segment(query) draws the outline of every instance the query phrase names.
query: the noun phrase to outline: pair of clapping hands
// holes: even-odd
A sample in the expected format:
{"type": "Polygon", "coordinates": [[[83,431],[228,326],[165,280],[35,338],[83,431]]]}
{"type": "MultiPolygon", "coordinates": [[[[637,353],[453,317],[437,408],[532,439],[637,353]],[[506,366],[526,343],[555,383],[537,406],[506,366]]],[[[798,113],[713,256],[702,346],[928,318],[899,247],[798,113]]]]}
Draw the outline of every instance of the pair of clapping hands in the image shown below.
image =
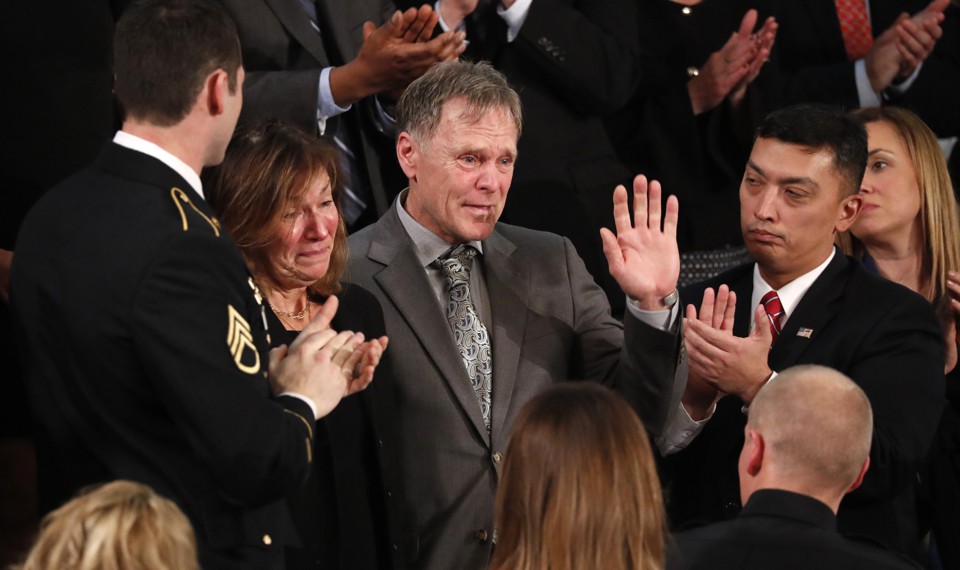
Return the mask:
{"type": "Polygon", "coordinates": [[[387,336],[365,342],[363,334],[350,331],[335,332],[330,325],[339,305],[338,297],[330,296],[322,306],[318,315],[306,326],[289,346],[283,345],[270,350],[269,377],[273,393],[293,392],[309,398],[314,402],[319,419],[332,411],[342,398],[363,390],[372,382],[375,370],[388,344],[387,336]]]}

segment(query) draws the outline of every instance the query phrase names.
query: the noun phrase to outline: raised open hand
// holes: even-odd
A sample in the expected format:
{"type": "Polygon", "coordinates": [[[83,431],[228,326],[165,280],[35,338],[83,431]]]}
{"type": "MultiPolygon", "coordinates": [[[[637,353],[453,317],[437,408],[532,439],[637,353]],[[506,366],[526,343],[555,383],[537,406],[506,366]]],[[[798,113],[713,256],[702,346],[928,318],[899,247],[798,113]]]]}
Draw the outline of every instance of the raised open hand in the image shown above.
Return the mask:
{"type": "Polygon", "coordinates": [[[621,185],[616,188],[613,195],[614,215],[616,234],[606,228],[601,229],[601,237],[610,272],[627,295],[639,302],[641,309],[656,310],[665,308],[663,298],[675,291],[679,274],[679,255],[676,237],[676,230],[679,208],[677,198],[673,195],[667,199],[664,217],[661,212],[661,187],[658,181],[647,182],[646,176],[638,175],[633,181],[633,222],[631,218],[626,189],[621,185]]]}

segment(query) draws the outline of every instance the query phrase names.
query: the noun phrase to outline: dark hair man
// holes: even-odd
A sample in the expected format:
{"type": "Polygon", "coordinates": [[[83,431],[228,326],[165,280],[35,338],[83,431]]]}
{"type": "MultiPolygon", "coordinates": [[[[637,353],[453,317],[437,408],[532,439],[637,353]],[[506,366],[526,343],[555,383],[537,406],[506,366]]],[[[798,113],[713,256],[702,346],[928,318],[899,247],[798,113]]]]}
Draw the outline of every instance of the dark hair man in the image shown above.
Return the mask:
{"type": "Polygon", "coordinates": [[[12,274],[12,305],[37,426],[41,508],[49,511],[88,484],[116,479],[140,480],[178,503],[194,524],[203,568],[282,568],[282,547],[294,539],[282,497],[308,475],[314,420],[329,412],[346,392],[365,386],[380,355],[377,347],[355,352],[362,339],[349,332],[337,334],[327,327],[337,306],[334,300],[289,349],[269,353],[260,297],[240,255],[204,200],[199,170],[221,161],[240,112],[244,75],[235,27],[221,7],[202,0],[149,0],[129,7],[119,21],[115,38],[116,93],[126,115],[122,127],[95,164],[63,182],[41,199],[23,224],[12,274]],[[366,364],[363,377],[352,376],[361,351],[366,364]]]}
{"type": "Polygon", "coordinates": [[[775,372],[796,364],[821,364],[843,372],[862,388],[872,404],[875,416],[871,468],[861,487],[841,503],[838,516],[840,531],[867,534],[902,552],[916,553],[919,541],[913,497],[916,472],[932,440],[944,402],[943,343],[933,311],[922,297],[872,274],[834,248],[834,237],[851,226],[862,204],[858,192],[867,157],[866,130],[858,120],[830,107],[801,105],[774,112],[760,125],[740,188],[741,226],[748,250],[755,261],[680,292],[687,299],[704,299],[699,315],[692,305],[687,310],[686,344],[690,362],[690,373],[682,408],[674,417],[668,435],[658,442],[662,452],[671,453],[690,445],[669,460],[673,481],[670,508],[675,525],[694,520],[712,521],[734,517],[740,508],[736,469],[745,419],[744,408],[766,382],[779,382],[775,372]]]}

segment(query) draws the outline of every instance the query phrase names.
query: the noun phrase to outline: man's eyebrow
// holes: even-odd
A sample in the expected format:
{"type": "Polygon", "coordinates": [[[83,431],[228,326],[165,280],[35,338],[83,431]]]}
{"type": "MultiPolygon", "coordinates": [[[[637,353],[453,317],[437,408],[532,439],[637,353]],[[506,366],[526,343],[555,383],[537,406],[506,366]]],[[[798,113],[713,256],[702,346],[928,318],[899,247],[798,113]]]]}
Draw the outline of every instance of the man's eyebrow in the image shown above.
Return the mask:
{"type": "MultiPolygon", "coordinates": [[[[819,184],[812,178],[805,176],[792,176],[774,180],[779,185],[804,185],[819,188],[819,184]]],[[[747,165],[748,168],[755,171],[762,176],[766,176],[766,173],[760,167],[750,160],[748,160],[747,165]]]]}

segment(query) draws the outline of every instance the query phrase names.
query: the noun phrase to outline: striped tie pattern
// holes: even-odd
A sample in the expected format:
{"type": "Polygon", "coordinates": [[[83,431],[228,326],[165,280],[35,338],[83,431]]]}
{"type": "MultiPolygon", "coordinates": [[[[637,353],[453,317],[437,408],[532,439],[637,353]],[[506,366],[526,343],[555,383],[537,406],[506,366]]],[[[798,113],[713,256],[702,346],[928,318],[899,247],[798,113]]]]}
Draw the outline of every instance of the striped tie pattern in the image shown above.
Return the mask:
{"type": "Polygon", "coordinates": [[[772,290],[764,295],[761,299],[761,304],[763,305],[770,327],[772,337],[771,346],[775,343],[779,336],[781,331],[781,319],[783,318],[784,312],[780,299],[776,291],[772,290]]]}
{"type": "Polygon", "coordinates": [[[867,11],[866,0],[835,0],[835,5],[848,60],[855,61],[863,58],[871,49],[873,41],[871,26],[867,11]]]}
{"type": "Polygon", "coordinates": [[[470,381],[479,403],[482,417],[488,433],[491,427],[492,360],[491,345],[488,332],[478,315],[471,297],[469,279],[473,261],[478,252],[473,246],[463,244],[438,259],[436,263],[447,281],[449,288],[449,298],[446,308],[446,316],[458,347],[470,381]]]}
{"type": "MultiPolygon", "coordinates": [[[[367,185],[362,178],[363,174],[361,165],[351,147],[351,139],[349,129],[342,117],[337,121],[333,121],[334,127],[332,137],[335,144],[341,151],[340,169],[343,174],[341,178],[341,208],[344,219],[348,226],[352,226],[360,217],[368,206],[367,198],[371,193],[365,192],[367,185]]],[[[311,26],[322,39],[323,35],[320,28],[317,7],[313,0],[299,0],[310,21],[311,26]]],[[[323,132],[331,121],[322,120],[324,126],[319,130],[323,132]]],[[[322,121],[318,116],[318,122],[322,121]]]]}

